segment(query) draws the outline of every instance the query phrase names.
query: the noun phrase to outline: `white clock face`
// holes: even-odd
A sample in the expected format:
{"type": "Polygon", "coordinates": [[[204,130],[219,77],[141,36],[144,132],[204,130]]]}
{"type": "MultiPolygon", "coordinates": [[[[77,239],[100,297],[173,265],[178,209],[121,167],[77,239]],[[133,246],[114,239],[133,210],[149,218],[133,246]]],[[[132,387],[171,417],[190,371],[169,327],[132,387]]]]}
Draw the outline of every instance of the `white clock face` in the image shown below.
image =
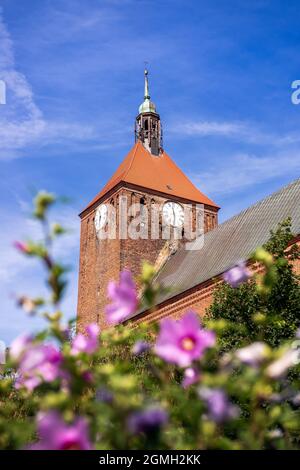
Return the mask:
{"type": "Polygon", "coordinates": [[[107,221],[108,209],[106,205],[105,204],[101,204],[97,209],[95,217],[95,225],[96,231],[97,231],[104,227],[107,221]]]}
{"type": "Polygon", "coordinates": [[[175,227],[180,227],[183,225],[184,221],[184,211],[183,207],[179,204],[174,202],[169,201],[164,204],[162,214],[163,212],[163,219],[166,224],[171,225],[175,227]]]}

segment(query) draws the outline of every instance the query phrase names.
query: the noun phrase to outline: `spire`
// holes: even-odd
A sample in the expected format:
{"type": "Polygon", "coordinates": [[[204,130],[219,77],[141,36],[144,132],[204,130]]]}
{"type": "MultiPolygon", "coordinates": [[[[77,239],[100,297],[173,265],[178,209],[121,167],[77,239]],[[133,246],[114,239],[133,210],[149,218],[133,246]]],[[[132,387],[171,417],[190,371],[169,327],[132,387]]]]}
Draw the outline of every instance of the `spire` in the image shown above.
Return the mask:
{"type": "Polygon", "coordinates": [[[141,141],[146,149],[153,155],[159,156],[162,148],[162,132],[159,114],[156,111],[156,106],[151,100],[150,102],[149,85],[148,77],[149,73],[145,67],[144,74],[144,99],[143,103],[139,106],[139,113],[136,119],[135,128],[135,139],[141,141]]]}
{"type": "Polygon", "coordinates": [[[154,103],[150,101],[149,88],[149,81],[148,77],[149,73],[147,69],[145,69],[144,72],[144,100],[142,104],[140,105],[139,109],[139,113],[147,113],[149,112],[156,113],[156,107],[154,103]]]}
{"type": "Polygon", "coordinates": [[[148,75],[148,70],[146,69],[144,70],[145,82],[145,88],[144,97],[145,101],[146,99],[150,100],[149,90],[148,75]]]}

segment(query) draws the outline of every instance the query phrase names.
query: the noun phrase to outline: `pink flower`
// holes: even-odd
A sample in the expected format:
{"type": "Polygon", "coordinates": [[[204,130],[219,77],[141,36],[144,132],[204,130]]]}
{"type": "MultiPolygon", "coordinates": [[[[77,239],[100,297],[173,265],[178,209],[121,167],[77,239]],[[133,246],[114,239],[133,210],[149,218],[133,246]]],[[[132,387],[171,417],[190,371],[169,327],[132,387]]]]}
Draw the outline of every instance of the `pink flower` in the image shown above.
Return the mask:
{"type": "Polygon", "coordinates": [[[95,323],[90,323],[86,328],[86,335],[80,333],[76,335],[72,343],[71,354],[76,355],[83,352],[83,353],[92,354],[98,349],[99,345],[99,339],[100,327],[95,323]]]}
{"type": "Polygon", "coordinates": [[[85,419],[79,416],[72,424],[66,424],[57,411],[51,411],[44,414],[39,415],[38,418],[37,428],[39,437],[39,442],[30,446],[30,450],[90,450],[92,446],[89,439],[88,425],[85,419]]]}
{"type": "Polygon", "coordinates": [[[192,311],[188,311],[179,321],[168,319],[161,320],[161,324],[160,333],[155,346],[155,350],[156,354],[168,362],[176,364],[182,367],[186,367],[190,365],[194,359],[199,359],[204,353],[205,349],[212,347],[215,343],[215,334],[211,331],[202,329],[199,320],[198,315],[192,311]]]}
{"type": "Polygon", "coordinates": [[[24,333],[18,337],[12,342],[9,350],[9,354],[11,358],[15,361],[18,361],[25,351],[32,344],[33,336],[26,333],[24,333]]]}
{"type": "Polygon", "coordinates": [[[28,245],[23,242],[15,241],[14,244],[13,244],[16,249],[22,253],[27,254],[29,253],[28,245]]]}
{"type": "Polygon", "coordinates": [[[116,324],[121,322],[127,318],[134,313],[137,307],[138,303],[136,288],[135,284],[129,271],[125,270],[120,273],[120,281],[118,285],[115,281],[110,281],[108,285],[108,296],[112,302],[111,304],[107,306],[105,310],[107,317],[108,323],[112,324],[116,324]]]}
{"type": "Polygon", "coordinates": [[[62,360],[62,354],[52,345],[36,344],[32,344],[27,346],[20,357],[15,386],[18,388],[24,387],[31,391],[43,382],[51,382],[62,376],[62,373],[60,367],[62,360]]]}
{"type": "Polygon", "coordinates": [[[187,388],[192,385],[198,382],[200,378],[200,373],[198,369],[194,367],[190,367],[186,369],[185,368],[182,384],[183,388],[187,388]]]}
{"type": "Polygon", "coordinates": [[[228,270],[227,272],[223,274],[223,279],[234,288],[238,287],[241,284],[245,282],[251,277],[251,273],[247,267],[245,261],[240,261],[237,265],[228,270]]]}

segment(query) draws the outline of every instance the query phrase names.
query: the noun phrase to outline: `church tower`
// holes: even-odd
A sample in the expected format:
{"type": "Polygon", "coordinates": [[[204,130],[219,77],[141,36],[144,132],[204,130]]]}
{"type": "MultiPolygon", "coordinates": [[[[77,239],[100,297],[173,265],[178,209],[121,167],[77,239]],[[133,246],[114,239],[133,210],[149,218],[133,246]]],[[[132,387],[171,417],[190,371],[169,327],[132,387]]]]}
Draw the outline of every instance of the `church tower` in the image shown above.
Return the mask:
{"type": "Polygon", "coordinates": [[[135,141],[141,141],[147,150],[153,155],[159,156],[159,155],[162,150],[162,130],[160,118],[159,114],[157,114],[155,104],[150,101],[149,89],[148,76],[148,72],[149,71],[145,70],[145,86],[144,99],[143,103],[139,106],[139,113],[136,118],[135,129],[135,141]]]}
{"type": "Polygon", "coordinates": [[[106,294],[108,281],[117,280],[122,269],[129,269],[136,278],[140,273],[142,262],[146,260],[158,268],[184,240],[184,219],[189,212],[192,220],[195,219],[196,209],[200,204],[203,208],[204,232],[217,227],[219,207],[211,200],[196,188],[165,151],[163,147],[161,122],[154,103],[150,101],[148,77],[148,71],[145,69],[145,85],[144,100],[140,107],[135,123],[135,143],[116,171],[104,187],[80,214],[81,224],[77,325],[79,331],[83,331],[86,324],[96,322],[105,327],[104,308],[108,301],[106,294]],[[182,234],[182,240],[175,240],[175,249],[173,231],[182,234]],[[130,236],[132,225],[135,229],[134,236],[130,236]],[[157,228],[153,237],[153,224],[157,228]],[[169,228],[170,238],[165,236],[169,228]]]}

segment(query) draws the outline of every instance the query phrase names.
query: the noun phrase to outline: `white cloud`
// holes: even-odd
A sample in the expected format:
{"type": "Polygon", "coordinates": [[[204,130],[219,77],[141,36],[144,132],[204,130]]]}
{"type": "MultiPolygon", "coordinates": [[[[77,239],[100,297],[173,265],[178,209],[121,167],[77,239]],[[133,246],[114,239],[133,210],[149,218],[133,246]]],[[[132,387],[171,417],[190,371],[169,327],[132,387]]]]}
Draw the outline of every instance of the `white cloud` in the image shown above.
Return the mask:
{"type": "Polygon", "coordinates": [[[197,122],[188,122],[180,125],[180,129],[182,129],[182,132],[188,135],[194,135],[207,136],[212,135],[231,136],[236,135],[244,131],[244,126],[242,124],[231,122],[204,121],[199,121],[197,122]]]}
{"type": "Polygon", "coordinates": [[[257,144],[281,146],[298,143],[300,139],[299,133],[290,133],[282,135],[274,134],[263,130],[253,124],[244,122],[224,121],[216,121],[198,120],[200,121],[184,122],[176,125],[171,130],[178,132],[179,128],[181,134],[195,137],[218,136],[225,137],[230,139],[253,144],[257,144]]]}
{"type": "Polygon", "coordinates": [[[252,186],[280,177],[289,176],[293,179],[299,175],[300,169],[300,152],[294,152],[287,153],[276,153],[262,157],[256,155],[244,154],[238,154],[223,160],[223,164],[212,168],[207,172],[190,175],[194,183],[209,194],[214,195],[222,195],[240,191],[252,186]]]}
{"type": "Polygon", "coordinates": [[[45,119],[42,112],[37,105],[35,101],[32,89],[25,75],[18,71],[15,64],[14,56],[13,43],[2,17],[2,13],[0,8],[0,78],[5,81],[7,92],[7,104],[1,106],[0,123],[0,159],[11,159],[20,156],[20,150],[29,145],[44,145],[50,142],[58,142],[64,140],[70,139],[78,141],[86,139],[91,139],[95,137],[95,130],[90,126],[84,126],[79,123],[73,123],[56,121],[52,122],[45,119]]]}

